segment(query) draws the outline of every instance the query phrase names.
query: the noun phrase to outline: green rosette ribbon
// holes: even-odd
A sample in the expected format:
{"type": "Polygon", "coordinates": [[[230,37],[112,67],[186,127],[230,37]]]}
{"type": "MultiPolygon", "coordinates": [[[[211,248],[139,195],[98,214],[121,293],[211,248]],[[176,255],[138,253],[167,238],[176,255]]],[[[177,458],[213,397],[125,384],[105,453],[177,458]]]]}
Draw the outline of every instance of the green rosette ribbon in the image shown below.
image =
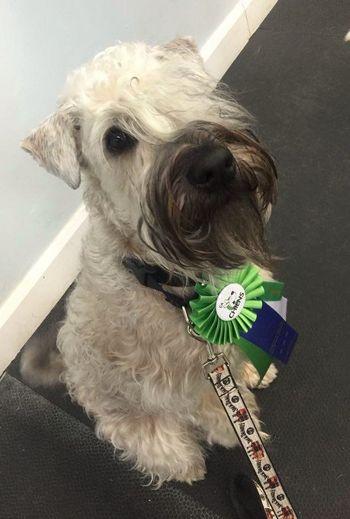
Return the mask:
{"type": "Polygon", "coordinates": [[[272,361],[272,356],[256,346],[241,336],[252,327],[257,318],[257,313],[262,307],[266,292],[267,299],[280,299],[282,295],[283,285],[276,282],[264,282],[257,268],[250,264],[228,272],[215,280],[215,286],[204,282],[196,284],[195,289],[197,297],[189,302],[191,310],[190,318],[196,333],[208,342],[219,345],[232,344],[237,344],[245,353],[259,372],[262,379],[272,361]]]}

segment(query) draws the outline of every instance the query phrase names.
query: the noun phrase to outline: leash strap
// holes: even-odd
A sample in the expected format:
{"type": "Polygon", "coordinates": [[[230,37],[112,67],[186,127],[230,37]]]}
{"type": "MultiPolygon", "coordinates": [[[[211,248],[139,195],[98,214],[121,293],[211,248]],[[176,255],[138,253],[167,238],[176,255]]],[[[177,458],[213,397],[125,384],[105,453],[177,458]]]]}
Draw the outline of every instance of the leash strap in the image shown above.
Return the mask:
{"type": "Polygon", "coordinates": [[[263,493],[265,498],[262,502],[268,519],[297,519],[296,515],[278,477],[273,465],[266,451],[259,433],[255,426],[249,411],[235,382],[226,359],[223,354],[214,354],[212,347],[208,344],[209,359],[203,366],[206,375],[209,379],[233,427],[242,446],[248,457],[260,484],[257,485],[259,494],[263,493]]]}

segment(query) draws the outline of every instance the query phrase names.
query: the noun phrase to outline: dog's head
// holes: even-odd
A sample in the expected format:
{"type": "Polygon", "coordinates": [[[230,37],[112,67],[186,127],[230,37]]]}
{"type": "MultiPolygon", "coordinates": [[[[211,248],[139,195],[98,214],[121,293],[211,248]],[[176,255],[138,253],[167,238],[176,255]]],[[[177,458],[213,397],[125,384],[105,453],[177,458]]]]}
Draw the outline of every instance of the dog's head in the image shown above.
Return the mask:
{"type": "Polygon", "coordinates": [[[22,143],[23,148],[30,152],[47,170],[62,178],[73,188],[78,188],[82,177],[86,186],[85,197],[88,207],[96,209],[114,226],[116,231],[137,242],[140,255],[175,270],[198,272],[238,266],[249,260],[261,265],[268,265],[269,255],[265,239],[264,224],[276,194],[276,174],[273,160],[251,132],[248,114],[206,73],[196,47],[190,39],[181,38],[162,46],[151,47],[144,44],[120,44],[101,53],[90,63],[80,68],[69,77],[57,112],[51,116],[22,143]]]}

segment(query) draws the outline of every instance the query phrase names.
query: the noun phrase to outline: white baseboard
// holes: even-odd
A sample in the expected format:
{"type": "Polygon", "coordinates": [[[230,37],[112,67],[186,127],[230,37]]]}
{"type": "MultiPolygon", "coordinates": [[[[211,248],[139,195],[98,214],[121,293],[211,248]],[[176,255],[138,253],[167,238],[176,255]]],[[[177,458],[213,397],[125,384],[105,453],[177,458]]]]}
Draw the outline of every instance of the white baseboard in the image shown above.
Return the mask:
{"type": "Polygon", "coordinates": [[[242,2],[238,2],[232,10],[212,34],[200,50],[207,69],[212,76],[218,79],[222,77],[245,46],[249,39],[249,30],[244,8],[242,2]]]}
{"type": "Polygon", "coordinates": [[[276,4],[278,0],[240,0],[245,10],[250,34],[251,37],[261,24],[262,22],[276,4]]]}
{"type": "Polygon", "coordinates": [[[0,308],[0,375],[13,359],[72,283],[80,271],[80,256],[81,240],[87,228],[87,215],[84,207],[80,206],[33,266],[5,301],[0,308]]]}
{"type": "MultiPolygon", "coordinates": [[[[84,207],[80,206],[19,284],[0,307],[0,375],[6,368],[65,292],[74,280],[79,272],[79,254],[81,246],[81,240],[87,228],[87,215],[84,207]]],[[[217,79],[221,78],[248,42],[250,37],[262,22],[272,8],[278,0],[240,0],[202,47],[201,52],[209,72],[217,79]]]]}
{"type": "Polygon", "coordinates": [[[277,2],[279,0],[240,0],[208,39],[201,49],[201,54],[204,60],[207,69],[212,76],[218,79],[222,77],[243,49],[251,37],[277,2]]]}

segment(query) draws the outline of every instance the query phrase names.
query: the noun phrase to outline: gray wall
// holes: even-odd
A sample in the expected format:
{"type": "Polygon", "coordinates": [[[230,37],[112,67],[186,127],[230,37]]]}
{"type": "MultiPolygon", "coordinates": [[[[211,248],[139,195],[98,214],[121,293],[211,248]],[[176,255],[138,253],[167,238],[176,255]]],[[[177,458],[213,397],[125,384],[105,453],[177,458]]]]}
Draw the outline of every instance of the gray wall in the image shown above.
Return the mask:
{"type": "Polygon", "coordinates": [[[167,40],[179,34],[194,36],[201,46],[239,0],[123,0],[0,0],[0,34],[1,56],[0,79],[1,149],[0,221],[0,303],[17,284],[63,226],[79,204],[81,194],[72,191],[57,179],[38,167],[29,156],[20,150],[19,141],[34,127],[55,108],[56,97],[60,92],[67,72],[102,49],[118,40],[144,40],[151,42],[167,40]]]}

